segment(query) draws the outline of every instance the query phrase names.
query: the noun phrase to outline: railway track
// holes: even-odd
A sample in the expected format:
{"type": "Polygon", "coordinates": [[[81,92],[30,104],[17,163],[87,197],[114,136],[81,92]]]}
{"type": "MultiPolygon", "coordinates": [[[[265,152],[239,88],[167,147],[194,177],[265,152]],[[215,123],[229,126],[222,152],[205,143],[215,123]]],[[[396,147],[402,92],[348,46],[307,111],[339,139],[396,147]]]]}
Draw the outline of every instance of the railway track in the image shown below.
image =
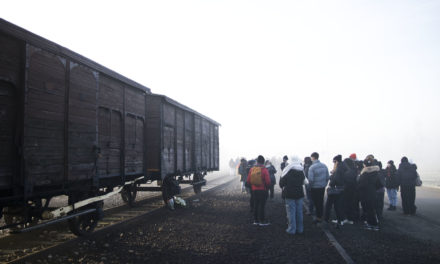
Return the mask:
{"type": "MultiPolygon", "coordinates": [[[[22,260],[27,257],[40,252],[77,239],[81,239],[71,233],[66,222],[63,222],[40,229],[25,233],[7,235],[0,238],[0,263],[10,263],[22,260]]],[[[126,204],[117,206],[104,210],[104,215],[102,220],[98,222],[95,232],[99,231],[149,213],[164,207],[161,192],[155,192],[141,200],[136,201],[134,207],[130,207],[126,204]]],[[[206,185],[202,187],[202,193],[198,194],[194,194],[192,186],[189,185],[182,188],[182,193],[178,196],[184,199],[196,199],[201,195],[203,195],[203,191],[209,190],[215,187],[236,179],[236,178],[224,176],[213,178],[207,178],[208,181],[206,185]]]]}

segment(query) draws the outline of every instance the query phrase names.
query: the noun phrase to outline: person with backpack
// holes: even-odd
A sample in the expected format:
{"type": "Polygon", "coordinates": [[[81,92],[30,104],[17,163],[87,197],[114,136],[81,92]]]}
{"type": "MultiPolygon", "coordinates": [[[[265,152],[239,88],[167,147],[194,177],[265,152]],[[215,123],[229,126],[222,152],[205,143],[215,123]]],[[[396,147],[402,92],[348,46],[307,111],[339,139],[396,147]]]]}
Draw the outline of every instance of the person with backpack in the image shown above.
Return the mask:
{"type": "Polygon", "coordinates": [[[344,190],[342,196],[342,205],[345,218],[342,224],[354,224],[358,217],[359,204],[359,200],[357,194],[357,181],[358,171],[355,162],[352,158],[347,158],[341,163],[344,168],[344,172],[343,176],[344,182],[344,190]]]}
{"type": "Polygon", "coordinates": [[[274,198],[274,187],[276,183],[276,179],[275,175],[277,171],[270,161],[266,159],[265,166],[269,173],[271,182],[271,185],[269,189],[269,198],[272,199],[274,198]]]}
{"type": "Polygon", "coordinates": [[[303,208],[302,210],[304,195],[303,186],[304,184],[305,176],[303,171],[304,169],[299,159],[295,157],[293,157],[290,164],[283,170],[279,185],[283,190],[285,201],[286,207],[286,211],[288,222],[288,227],[285,231],[289,234],[302,234],[304,230],[303,223],[303,208]]]}
{"type": "Polygon", "coordinates": [[[265,206],[268,195],[268,190],[271,184],[270,178],[268,170],[264,166],[265,160],[263,156],[259,155],[257,159],[257,165],[251,168],[248,175],[247,179],[247,183],[251,186],[254,202],[253,206],[254,208],[254,225],[266,226],[270,224],[265,220],[265,206]]]}
{"type": "Polygon", "coordinates": [[[394,164],[393,160],[389,160],[391,161],[388,161],[387,166],[385,170],[385,186],[386,188],[390,206],[387,210],[394,211],[396,210],[397,202],[397,193],[399,186],[399,184],[396,173],[397,171],[396,167],[394,164]]]}
{"type": "Polygon", "coordinates": [[[310,167],[308,173],[309,179],[308,179],[311,186],[311,191],[312,199],[316,209],[316,217],[314,220],[314,222],[319,224],[322,220],[323,213],[324,199],[325,188],[329,180],[329,172],[327,166],[319,161],[319,153],[315,152],[311,154],[311,158],[313,163],[310,167]]]}

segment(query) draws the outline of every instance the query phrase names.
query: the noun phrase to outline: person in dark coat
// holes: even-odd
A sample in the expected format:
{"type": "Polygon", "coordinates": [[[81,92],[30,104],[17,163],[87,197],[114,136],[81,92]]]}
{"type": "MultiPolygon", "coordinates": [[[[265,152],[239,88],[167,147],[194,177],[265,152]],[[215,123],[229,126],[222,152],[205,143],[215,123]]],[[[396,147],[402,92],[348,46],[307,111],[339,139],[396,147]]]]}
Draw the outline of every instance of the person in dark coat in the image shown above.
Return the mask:
{"type": "Polygon", "coordinates": [[[328,224],[330,217],[331,210],[333,206],[336,213],[337,220],[334,222],[337,228],[343,225],[342,220],[343,222],[344,218],[342,207],[342,198],[344,187],[344,172],[345,168],[342,164],[342,155],[338,155],[333,158],[334,168],[331,172],[329,187],[327,190],[327,199],[325,205],[325,210],[324,219],[328,224]]]}
{"type": "Polygon", "coordinates": [[[389,206],[388,210],[395,211],[397,207],[397,193],[399,186],[399,182],[396,174],[397,170],[392,159],[388,161],[387,166],[385,170],[385,186],[386,188],[390,206],[389,206]]]}
{"type": "MultiPolygon", "coordinates": [[[[308,210],[307,214],[310,215],[314,215],[314,212],[315,210],[312,198],[311,191],[311,187],[309,183],[308,183],[305,185],[306,193],[308,208],[308,210]]],[[[305,157],[304,160],[304,173],[306,178],[308,179],[308,175],[309,169],[312,164],[312,161],[310,157],[305,157]]]]}
{"type": "Polygon", "coordinates": [[[396,173],[400,185],[401,191],[401,195],[403,211],[405,215],[415,215],[416,211],[415,200],[416,193],[415,192],[415,184],[417,176],[417,172],[414,166],[408,162],[408,157],[403,157],[396,173]]]}
{"type": "Polygon", "coordinates": [[[304,169],[299,159],[294,157],[289,165],[283,171],[282,176],[280,180],[279,186],[284,189],[284,196],[285,200],[287,217],[288,221],[288,227],[285,231],[289,234],[303,234],[303,211],[302,209],[304,194],[303,188],[305,176],[303,170],[304,169]]]}
{"type": "Polygon", "coordinates": [[[358,183],[358,188],[360,197],[367,222],[366,227],[369,230],[373,230],[378,231],[379,229],[378,223],[376,217],[375,207],[376,191],[381,185],[380,181],[379,176],[380,169],[378,165],[375,165],[375,160],[369,155],[364,161],[364,168],[361,172],[358,183]]]}
{"type": "Polygon", "coordinates": [[[276,179],[275,174],[278,172],[269,160],[266,160],[265,166],[269,173],[271,182],[271,185],[269,189],[269,198],[272,199],[274,198],[274,187],[276,183],[276,179]]]}
{"type": "Polygon", "coordinates": [[[285,170],[284,169],[288,164],[288,158],[286,154],[283,158],[283,161],[280,165],[281,171],[285,170]]]}
{"type": "Polygon", "coordinates": [[[246,192],[246,188],[245,184],[247,180],[247,160],[244,158],[242,158],[240,162],[239,169],[238,167],[238,172],[240,175],[241,188],[242,192],[246,192]]]}
{"type": "Polygon", "coordinates": [[[385,170],[382,169],[382,164],[380,161],[376,161],[376,165],[378,165],[380,169],[379,174],[379,179],[382,187],[378,188],[376,191],[375,211],[376,211],[377,218],[380,222],[382,219],[384,205],[385,181],[385,170]]]}
{"type": "Polygon", "coordinates": [[[345,158],[341,166],[344,166],[344,189],[342,197],[343,211],[346,218],[343,223],[346,224],[352,224],[358,219],[359,211],[359,201],[357,193],[357,182],[358,170],[354,160],[350,158],[345,158]]]}

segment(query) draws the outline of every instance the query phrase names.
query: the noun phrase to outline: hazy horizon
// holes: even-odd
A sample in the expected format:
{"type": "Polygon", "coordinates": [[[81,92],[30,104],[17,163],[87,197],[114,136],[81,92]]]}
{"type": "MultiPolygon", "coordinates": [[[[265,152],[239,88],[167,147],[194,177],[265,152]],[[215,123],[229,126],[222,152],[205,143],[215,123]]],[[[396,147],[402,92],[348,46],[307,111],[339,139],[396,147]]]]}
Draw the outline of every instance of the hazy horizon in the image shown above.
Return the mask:
{"type": "Polygon", "coordinates": [[[440,107],[440,2],[436,1],[231,1],[131,1],[122,3],[118,1],[18,1],[3,2],[0,17],[89,58],[151,89],[153,93],[164,94],[221,123],[220,134],[221,166],[226,169],[230,158],[243,157],[296,155],[302,158],[317,150],[321,155],[321,160],[329,165],[333,156],[341,153],[344,158],[355,152],[361,160],[368,154],[373,154],[384,163],[391,159],[398,165],[402,156],[407,156],[417,164],[422,177],[430,175],[440,181],[440,167],[436,156],[440,147],[440,107]]]}

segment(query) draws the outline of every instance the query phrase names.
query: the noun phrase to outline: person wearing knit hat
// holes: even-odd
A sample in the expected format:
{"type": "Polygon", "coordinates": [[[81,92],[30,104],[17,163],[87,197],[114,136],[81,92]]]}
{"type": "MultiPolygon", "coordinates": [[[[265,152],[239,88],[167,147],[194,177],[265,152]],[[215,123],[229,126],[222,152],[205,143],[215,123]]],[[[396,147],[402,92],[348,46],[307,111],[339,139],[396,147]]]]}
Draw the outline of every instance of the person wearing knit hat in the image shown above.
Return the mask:
{"type": "Polygon", "coordinates": [[[350,154],[349,158],[353,160],[354,161],[358,160],[357,159],[357,157],[356,153],[351,153],[353,154],[350,154]]]}
{"type": "Polygon", "coordinates": [[[376,216],[375,209],[376,190],[379,186],[381,184],[379,176],[380,169],[372,155],[368,155],[364,161],[364,168],[361,172],[359,179],[358,184],[359,195],[366,218],[367,222],[366,228],[369,230],[379,231],[379,228],[376,216]]]}

